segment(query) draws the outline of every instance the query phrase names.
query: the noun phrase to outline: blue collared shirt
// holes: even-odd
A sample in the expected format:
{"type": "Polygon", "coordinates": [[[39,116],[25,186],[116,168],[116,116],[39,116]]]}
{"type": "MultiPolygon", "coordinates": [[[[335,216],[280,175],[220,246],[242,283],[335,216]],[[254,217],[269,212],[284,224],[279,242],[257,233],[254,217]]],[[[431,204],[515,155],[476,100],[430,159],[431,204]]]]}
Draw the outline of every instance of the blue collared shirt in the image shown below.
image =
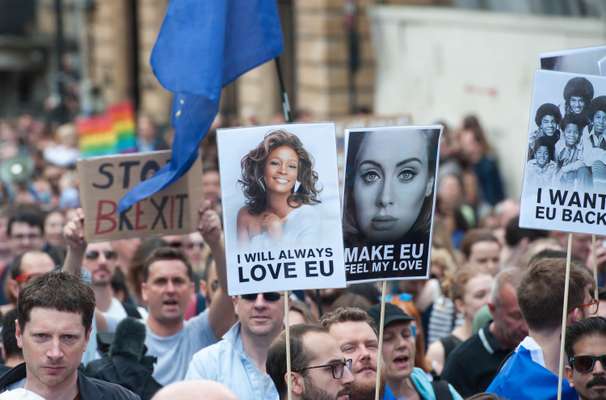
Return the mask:
{"type": "MultiPolygon", "coordinates": [[[[419,368],[414,368],[411,374],[410,378],[420,398],[424,400],[436,400],[436,396],[430,380],[424,371],[419,368]]],[[[390,387],[386,383],[383,400],[398,400],[393,393],[390,387]]],[[[449,384],[449,390],[453,400],[462,400],[462,398],[458,392],[449,384]]]]}
{"type": "Polygon", "coordinates": [[[266,373],[259,370],[244,350],[240,332],[240,323],[238,322],[224,335],[222,340],[215,344],[201,350],[194,355],[187,371],[185,380],[206,379],[216,381],[225,385],[241,400],[278,400],[279,396],[272,380],[266,373]]]}

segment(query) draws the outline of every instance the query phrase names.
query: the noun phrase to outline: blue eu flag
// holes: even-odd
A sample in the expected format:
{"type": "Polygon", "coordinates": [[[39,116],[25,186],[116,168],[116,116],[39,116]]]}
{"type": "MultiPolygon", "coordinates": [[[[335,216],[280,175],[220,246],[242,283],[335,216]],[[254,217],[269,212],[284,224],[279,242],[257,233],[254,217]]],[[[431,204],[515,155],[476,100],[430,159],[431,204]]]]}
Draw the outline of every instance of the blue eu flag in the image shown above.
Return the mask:
{"type": "Polygon", "coordinates": [[[123,212],[139,201],[165,188],[185,174],[198,156],[199,144],[206,134],[217,112],[222,88],[245,72],[278,56],[283,51],[282,34],[275,0],[171,0],[151,56],[151,66],[160,83],[168,90],[174,93],[171,122],[175,130],[171,162],[160,170],[151,178],[136,186],[122,198],[119,204],[119,211],[123,212]]]}

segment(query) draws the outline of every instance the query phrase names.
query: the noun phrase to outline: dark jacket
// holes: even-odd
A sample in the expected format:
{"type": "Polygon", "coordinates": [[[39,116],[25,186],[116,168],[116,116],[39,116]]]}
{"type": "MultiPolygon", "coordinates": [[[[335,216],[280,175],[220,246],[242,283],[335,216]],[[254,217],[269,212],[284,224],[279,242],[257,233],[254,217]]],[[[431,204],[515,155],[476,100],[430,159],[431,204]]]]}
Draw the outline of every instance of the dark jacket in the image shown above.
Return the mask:
{"type": "MultiPolygon", "coordinates": [[[[140,400],[139,396],[120,386],[115,384],[88,377],[78,370],[78,388],[80,400],[140,400]]],[[[0,393],[8,390],[9,385],[16,383],[26,377],[26,367],[23,362],[0,377],[0,393]]]]}
{"type": "Polygon", "coordinates": [[[87,365],[84,372],[87,376],[114,383],[126,388],[140,396],[142,400],[150,400],[156,392],[163,387],[152,377],[154,358],[146,357],[150,362],[139,362],[123,355],[110,355],[91,362],[87,365]]]}

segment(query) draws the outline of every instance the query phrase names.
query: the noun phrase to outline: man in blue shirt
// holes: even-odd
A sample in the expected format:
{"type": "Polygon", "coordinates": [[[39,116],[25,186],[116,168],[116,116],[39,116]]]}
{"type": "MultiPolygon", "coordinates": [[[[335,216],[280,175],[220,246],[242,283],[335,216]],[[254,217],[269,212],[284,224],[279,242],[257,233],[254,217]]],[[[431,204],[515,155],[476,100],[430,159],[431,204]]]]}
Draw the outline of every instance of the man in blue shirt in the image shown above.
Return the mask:
{"type": "Polygon", "coordinates": [[[269,347],[282,330],[284,314],[284,300],[279,292],[266,292],[268,293],[248,294],[234,297],[233,302],[239,321],[223,336],[223,340],[213,345],[203,349],[194,355],[187,372],[186,379],[207,379],[216,381],[223,384],[235,393],[240,400],[277,400],[279,396],[272,380],[266,372],[266,364],[269,347]]]}

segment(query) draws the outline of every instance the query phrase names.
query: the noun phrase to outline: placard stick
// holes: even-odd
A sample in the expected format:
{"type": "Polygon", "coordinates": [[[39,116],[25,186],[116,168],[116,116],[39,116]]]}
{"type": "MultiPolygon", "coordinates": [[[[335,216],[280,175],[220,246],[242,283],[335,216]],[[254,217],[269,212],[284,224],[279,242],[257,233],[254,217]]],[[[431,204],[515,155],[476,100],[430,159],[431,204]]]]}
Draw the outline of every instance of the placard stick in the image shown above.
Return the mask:
{"type": "Polygon", "coordinates": [[[558,379],[557,400],[561,400],[562,396],[562,388],[563,380],[565,337],[566,325],[568,312],[568,302],[569,284],[571,260],[572,234],[570,232],[568,236],[567,253],[565,275],[564,297],[562,315],[562,327],[560,349],[560,353],[558,375],[558,379]]]}
{"type": "Polygon", "coordinates": [[[386,286],[387,281],[383,279],[382,283],[381,300],[380,315],[379,330],[378,353],[376,359],[376,372],[375,395],[375,400],[379,400],[380,392],[380,385],[382,357],[383,333],[384,329],[383,328],[385,315],[385,308],[386,286]]]}
{"type": "Polygon", "coordinates": [[[287,399],[292,400],[291,385],[291,351],[290,342],[289,319],[289,297],[288,291],[283,291],[284,301],[284,312],[286,348],[286,356],[287,378],[287,399]]]}
{"type": "Polygon", "coordinates": [[[598,292],[599,292],[598,287],[598,270],[597,259],[596,250],[597,252],[596,245],[596,234],[592,235],[592,250],[591,254],[592,254],[591,264],[592,262],[594,280],[595,284],[595,289],[594,298],[599,301],[598,292]]]}

